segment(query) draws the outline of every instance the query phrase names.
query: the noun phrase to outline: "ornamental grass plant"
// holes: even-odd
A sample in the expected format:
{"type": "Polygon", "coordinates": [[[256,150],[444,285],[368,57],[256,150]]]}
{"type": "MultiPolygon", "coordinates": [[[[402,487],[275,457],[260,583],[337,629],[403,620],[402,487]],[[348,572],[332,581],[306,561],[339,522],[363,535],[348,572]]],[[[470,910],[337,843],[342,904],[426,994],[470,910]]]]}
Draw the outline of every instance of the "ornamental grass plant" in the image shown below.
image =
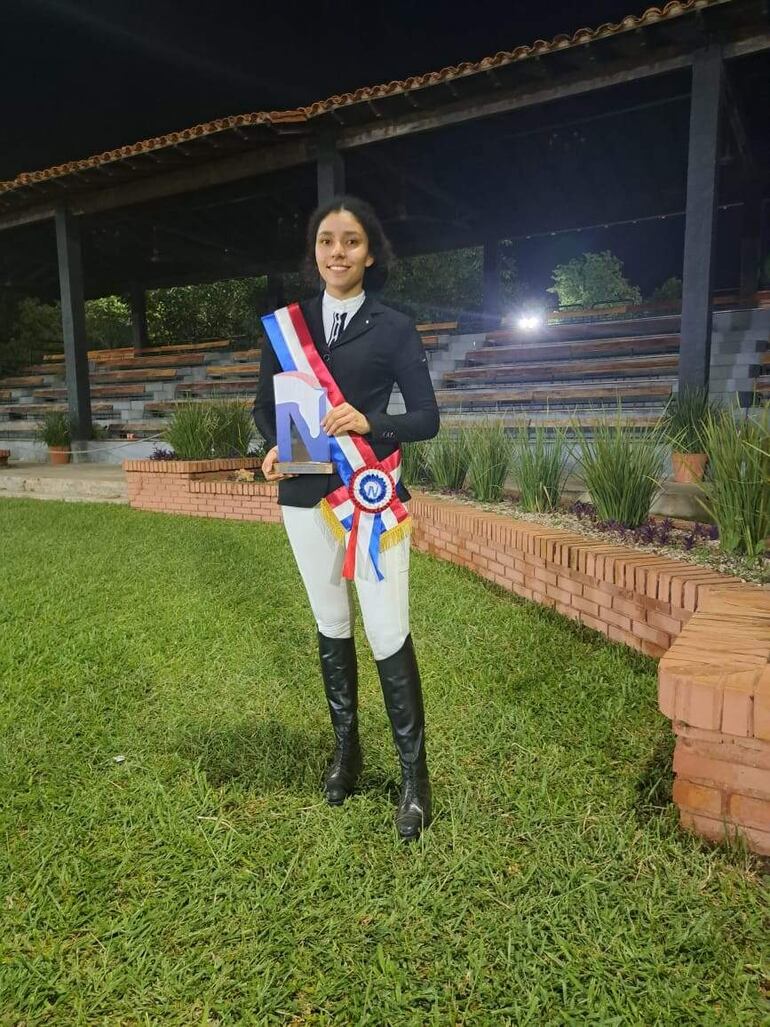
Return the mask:
{"type": "Polygon", "coordinates": [[[432,483],[439,488],[455,490],[463,489],[468,472],[471,457],[467,426],[451,421],[443,424],[436,437],[430,441],[427,453],[427,467],[432,483]]]}
{"type": "Polygon", "coordinates": [[[707,388],[692,386],[684,386],[675,394],[670,397],[663,414],[662,427],[668,441],[674,450],[685,453],[694,453],[703,452],[702,429],[712,409],[707,388]]]}
{"type": "Polygon", "coordinates": [[[726,553],[742,553],[752,559],[758,559],[765,553],[765,540],[770,534],[770,405],[766,404],[755,418],[739,410],[737,406],[709,412],[701,429],[702,445],[708,456],[708,467],[702,490],[701,506],[719,527],[720,546],[726,553]]]}
{"type": "Polygon", "coordinates": [[[407,486],[413,485],[417,486],[430,484],[431,478],[428,462],[428,453],[430,445],[430,440],[422,440],[417,442],[406,443],[402,445],[402,478],[407,486]]]}
{"type": "Polygon", "coordinates": [[[178,460],[194,460],[239,457],[247,455],[256,431],[249,410],[236,400],[207,400],[183,403],[176,408],[169,426],[161,436],[173,449],[178,460]]]}
{"type": "Polygon", "coordinates": [[[476,500],[482,502],[498,502],[502,497],[504,485],[510,469],[512,456],[510,439],[506,432],[504,422],[500,419],[492,418],[471,424],[466,430],[466,434],[469,454],[469,489],[476,500]]]}
{"type": "Polygon", "coordinates": [[[50,411],[45,414],[34,434],[34,439],[50,447],[66,447],[70,445],[73,425],[68,412],[50,411]]]}
{"type": "Polygon", "coordinates": [[[656,494],[663,480],[665,456],[664,435],[661,423],[645,429],[633,429],[623,422],[622,406],[619,402],[615,419],[598,419],[590,437],[577,420],[573,420],[572,427],[578,443],[578,456],[583,480],[588,490],[600,522],[616,522],[630,528],[636,528],[647,520],[656,494]]]}
{"type": "Polygon", "coordinates": [[[536,425],[532,434],[528,425],[518,427],[512,443],[512,477],[518,490],[520,506],[527,512],[546,512],[558,508],[565,482],[570,449],[565,430],[557,425],[550,437],[543,425],[536,425]]]}

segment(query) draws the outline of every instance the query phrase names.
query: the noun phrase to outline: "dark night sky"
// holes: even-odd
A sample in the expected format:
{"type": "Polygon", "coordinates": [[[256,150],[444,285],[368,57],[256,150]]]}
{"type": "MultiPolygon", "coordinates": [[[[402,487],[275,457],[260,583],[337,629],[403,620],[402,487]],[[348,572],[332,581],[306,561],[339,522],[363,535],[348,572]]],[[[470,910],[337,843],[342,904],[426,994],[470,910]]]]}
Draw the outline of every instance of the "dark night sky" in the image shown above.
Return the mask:
{"type": "MultiPolygon", "coordinates": [[[[474,59],[520,44],[639,13],[650,4],[642,0],[583,0],[579,3],[485,0],[457,4],[427,0],[373,0],[367,3],[321,0],[313,4],[249,0],[4,0],[0,4],[0,86],[4,99],[0,179],[74,159],[223,115],[301,105],[334,93],[474,59]]],[[[670,273],[678,273],[681,259],[681,221],[527,242],[519,247],[520,270],[540,289],[548,284],[548,271],[559,260],[589,249],[612,247],[626,262],[628,274],[646,290],[670,273]]]]}
{"type": "Polygon", "coordinates": [[[250,0],[26,0],[2,0],[0,23],[0,75],[2,79],[4,145],[0,154],[0,178],[70,160],[220,116],[255,110],[295,107],[337,92],[422,72],[586,26],[592,27],[644,9],[644,0],[584,0],[580,3],[485,0],[456,4],[426,0],[377,0],[365,3],[319,0],[315,4],[250,0]]]}

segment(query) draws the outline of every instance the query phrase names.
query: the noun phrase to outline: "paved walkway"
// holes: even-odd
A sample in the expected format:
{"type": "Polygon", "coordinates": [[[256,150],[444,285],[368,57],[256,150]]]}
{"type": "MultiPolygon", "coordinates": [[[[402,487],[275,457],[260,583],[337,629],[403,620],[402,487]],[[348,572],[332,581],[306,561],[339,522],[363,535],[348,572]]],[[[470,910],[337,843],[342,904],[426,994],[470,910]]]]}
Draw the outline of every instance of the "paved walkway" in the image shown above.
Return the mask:
{"type": "Polygon", "coordinates": [[[5,467],[0,467],[0,497],[51,499],[82,502],[86,501],[128,504],[127,484],[123,470],[119,465],[87,463],[55,465],[27,462],[13,462],[5,467]]]}

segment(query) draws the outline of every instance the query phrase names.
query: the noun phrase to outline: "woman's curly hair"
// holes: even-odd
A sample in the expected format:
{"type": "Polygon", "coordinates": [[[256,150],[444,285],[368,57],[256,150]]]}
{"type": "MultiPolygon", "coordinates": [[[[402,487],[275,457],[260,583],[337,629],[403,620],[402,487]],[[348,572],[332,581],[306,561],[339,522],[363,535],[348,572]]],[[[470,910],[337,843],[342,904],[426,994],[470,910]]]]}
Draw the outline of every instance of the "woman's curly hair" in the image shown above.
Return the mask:
{"type": "Polygon", "coordinates": [[[306,238],[306,253],[303,268],[306,276],[310,282],[317,282],[318,275],[315,253],[316,238],[320,224],[331,212],[346,211],[353,215],[361,225],[368,239],[369,252],[374,259],[373,265],[365,269],[364,282],[364,290],[379,290],[384,287],[394,258],[390,243],[385,234],[380,221],[372,206],[362,199],[348,195],[340,195],[318,206],[309,219],[306,238]]]}

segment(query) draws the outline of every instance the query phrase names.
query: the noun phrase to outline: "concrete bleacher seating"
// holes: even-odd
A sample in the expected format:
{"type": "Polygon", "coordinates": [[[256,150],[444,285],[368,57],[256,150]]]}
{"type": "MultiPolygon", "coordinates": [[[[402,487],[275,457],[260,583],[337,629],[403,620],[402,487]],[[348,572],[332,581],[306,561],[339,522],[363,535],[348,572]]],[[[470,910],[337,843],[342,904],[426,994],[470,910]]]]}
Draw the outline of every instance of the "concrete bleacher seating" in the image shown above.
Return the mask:
{"type": "MultiPolygon", "coordinates": [[[[231,393],[247,393],[253,399],[260,349],[233,351],[231,339],[216,339],[197,343],[185,342],[177,345],[135,349],[130,347],[89,351],[88,358],[93,421],[113,436],[154,434],[163,428],[162,414],[173,409],[178,397],[180,401],[231,393]]],[[[64,354],[44,354],[40,361],[0,380],[0,438],[30,438],[46,411],[67,411],[64,354]]]]}
{"type": "Polygon", "coordinates": [[[538,423],[553,424],[573,413],[586,423],[604,411],[616,411],[619,400],[629,423],[641,425],[657,419],[674,387],[678,372],[679,318],[668,316],[622,320],[548,324],[533,332],[514,329],[492,331],[484,337],[482,345],[469,350],[461,366],[444,373],[437,385],[437,397],[441,411],[467,414],[475,411],[505,415],[526,412],[538,423]]]}
{"type": "Polygon", "coordinates": [[[770,349],[760,355],[758,371],[754,386],[756,395],[761,402],[765,402],[770,401],[770,349]]]}
{"type": "MultiPolygon", "coordinates": [[[[642,428],[656,422],[678,379],[679,317],[670,313],[653,317],[552,323],[532,334],[509,328],[486,333],[463,334],[454,321],[418,325],[428,356],[441,412],[473,419],[494,414],[510,427],[527,423],[553,428],[575,418],[590,429],[607,413],[615,414],[620,400],[625,422],[642,428]]],[[[93,420],[114,437],[154,435],[161,431],[177,405],[220,396],[250,407],[258,387],[261,347],[234,349],[230,340],[220,339],[140,349],[128,348],[88,352],[93,420]]],[[[0,380],[0,438],[29,438],[46,410],[67,410],[63,354],[45,354],[40,361],[0,380]]],[[[758,353],[753,384],[757,400],[770,400],[770,351],[758,353]]]]}

